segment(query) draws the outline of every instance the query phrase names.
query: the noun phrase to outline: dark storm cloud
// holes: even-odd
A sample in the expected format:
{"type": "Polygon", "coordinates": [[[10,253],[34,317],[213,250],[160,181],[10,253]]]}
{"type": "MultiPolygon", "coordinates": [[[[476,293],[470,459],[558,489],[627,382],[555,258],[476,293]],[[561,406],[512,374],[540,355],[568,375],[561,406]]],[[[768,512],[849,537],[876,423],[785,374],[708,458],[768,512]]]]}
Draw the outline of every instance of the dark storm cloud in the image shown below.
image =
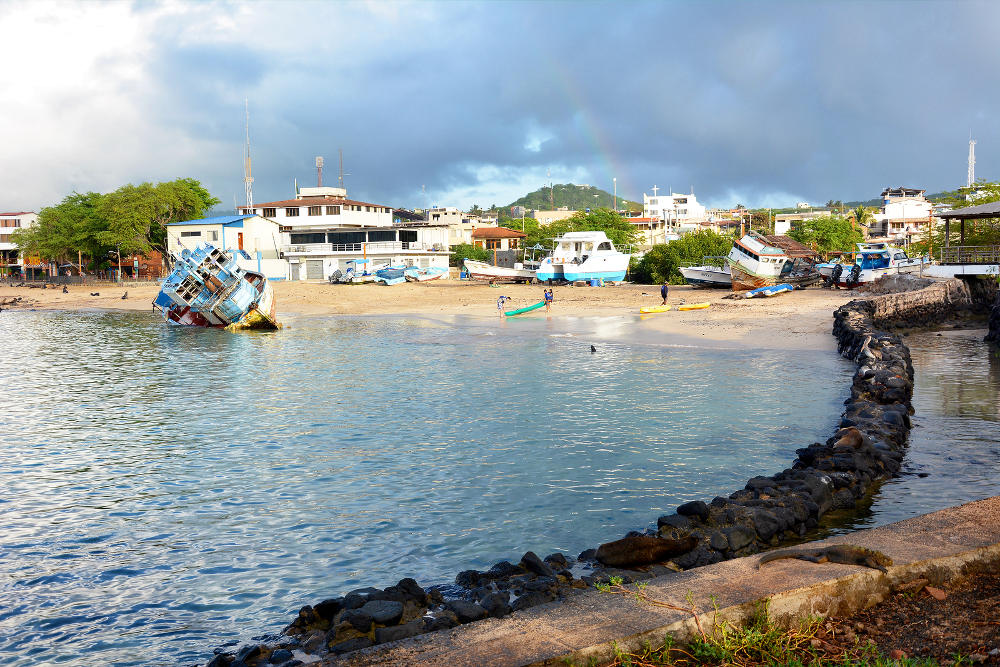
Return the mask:
{"type": "MultiPolygon", "coordinates": [[[[480,182],[483,172],[508,181],[509,200],[524,192],[520,178],[541,186],[548,168],[557,183],[581,173],[606,190],[616,175],[620,193],[636,199],[654,183],[683,192],[692,185],[703,202],[791,205],[795,199],[872,198],[886,185],[947,189],[964,183],[966,143],[971,128],[979,141],[978,174],[995,178],[998,51],[990,46],[1000,12],[990,3],[573,3],[393,4],[387,16],[365,5],[315,4],[248,5],[251,16],[235,17],[234,34],[222,43],[193,42],[180,47],[183,25],[165,26],[148,70],[161,89],[158,121],[183,122],[202,140],[231,142],[234,162],[238,161],[243,97],[249,97],[257,200],[290,197],[292,179],[314,183],[313,156],[327,157],[326,183],[335,182],[337,148],[343,148],[351,196],[396,206],[484,204],[474,192],[502,189],[503,183],[480,182]],[[421,201],[421,185],[433,194],[433,202],[421,201]]],[[[230,171],[200,175],[224,201],[241,189],[238,163],[230,171]]]]}

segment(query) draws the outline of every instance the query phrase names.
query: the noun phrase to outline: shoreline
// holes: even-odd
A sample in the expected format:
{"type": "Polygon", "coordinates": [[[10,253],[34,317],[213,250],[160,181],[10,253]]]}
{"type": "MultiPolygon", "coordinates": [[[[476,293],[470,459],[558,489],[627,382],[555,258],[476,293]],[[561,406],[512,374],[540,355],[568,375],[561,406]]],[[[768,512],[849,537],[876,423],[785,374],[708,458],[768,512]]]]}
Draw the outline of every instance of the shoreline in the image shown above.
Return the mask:
{"type": "MultiPolygon", "coordinates": [[[[509,318],[499,318],[495,302],[500,294],[511,297],[507,307],[522,307],[541,300],[543,285],[502,285],[496,289],[487,284],[453,280],[422,283],[407,283],[389,287],[378,285],[341,285],[281,281],[273,283],[279,320],[291,327],[296,319],[317,316],[399,316],[424,318],[445,323],[464,317],[475,323],[495,322],[509,328],[522,322],[578,325],[579,321],[602,325],[590,334],[598,339],[661,344],[672,341],[682,345],[713,347],[720,343],[749,348],[816,350],[833,350],[829,334],[831,313],[860,294],[853,291],[809,288],[767,299],[730,299],[728,290],[671,286],[668,302],[675,307],[666,313],[639,315],[639,307],[661,303],[657,285],[624,284],[611,287],[554,286],[555,301],[550,312],[540,311],[509,318]],[[680,303],[710,303],[705,310],[676,311],[680,303]]],[[[67,295],[59,289],[0,287],[0,301],[19,296],[25,301],[14,309],[77,311],[148,311],[159,287],[151,285],[131,286],[125,285],[73,286],[67,295]],[[127,291],[129,297],[123,301],[120,296],[127,291]]]]}
{"type": "Polygon", "coordinates": [[[873,485],[898,473],[908,442],[914,373],[908,349],[899,334],[885,331],[944,322],[986,305],[976,291],[960,281],[948,281],[918,291],[856,299],[836,309],[832,334],[839,354],[856,364],[851,393],[835,434],[823,444],[815,443],[796,450],[797,457],[791,467],[769,477],[755,476],[731,495],[687,502],[657,520],[656,537],[631,533],[624,538],[585,551],[574,559],[557,552],[542,559],[529,550],[518,562],[500,561],[484,572],[469,569],[458,573],[453,585],[422,587],[408,577],[383,590],[367,588],[303,607],[295,619],[271,643],[247,646],[236,655],[220,653],[208,667],[227,665],[250,655],[265,656],[276,650],[301,652],[327,663],[349,653],[351,664],[376,664],[394,654],[399,640],[410,639],[409,647],[435,642],[441,631],[447,632],[485,618],[503,623],[509,614],[549,603],[564,604],[613,576],[626,583],[671,576],[671,570],[689,570],[758,553],[804,537],[829,511],[854,509],[873,485]],[[659,543],[652,555],[643,540],[659,543]],[[586,575],[575,568],[582,563],[593,569],[586,575]],[[395,612],[389,617],[383,613],[390,606],[395,612]]]}

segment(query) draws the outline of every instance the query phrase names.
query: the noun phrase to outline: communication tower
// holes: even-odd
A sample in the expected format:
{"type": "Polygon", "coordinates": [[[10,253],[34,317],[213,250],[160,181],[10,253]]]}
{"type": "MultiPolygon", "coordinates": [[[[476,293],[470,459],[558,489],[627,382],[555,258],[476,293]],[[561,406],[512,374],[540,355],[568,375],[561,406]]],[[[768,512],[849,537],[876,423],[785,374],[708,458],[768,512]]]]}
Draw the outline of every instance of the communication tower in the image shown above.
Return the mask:
{"type": "Polygon", "coordinates": [[[967,186],[971,187],[975,181],[975,152],[974,148],[976,141],[971,138],[971,131],[970,133],[968,163],[967,186]]]}
{"type": "Polygon", "coordinates": [[[246,137],[245,154],[245,183],[246,203],[248,211],[252,212],[253,204],[252,183],[253,181],[251,167],[249,128],[249,120],[248,99],[245,98],[246,137]]]}
{"type": "Polygon", "coordinates": [[[315,159],[315,163],[317,170],[317,187],[322,187],[322,172],[324,164],[324,158],[318,155],[315,159]]]}

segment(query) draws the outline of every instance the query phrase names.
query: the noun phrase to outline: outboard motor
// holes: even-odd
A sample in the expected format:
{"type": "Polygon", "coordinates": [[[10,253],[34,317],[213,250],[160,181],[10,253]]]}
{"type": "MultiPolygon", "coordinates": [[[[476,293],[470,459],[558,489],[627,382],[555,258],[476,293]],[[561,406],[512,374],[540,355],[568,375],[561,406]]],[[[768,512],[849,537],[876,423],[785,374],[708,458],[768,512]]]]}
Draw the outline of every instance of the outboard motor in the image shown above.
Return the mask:
{"type": "Polygon", "coordinates": [[[831,274],[828,280],[828,285],[835,286],[838,284],[841,277],[844,269],[844,265],[838,262],[833,269],[831,274]]]}
{"type": "Polygon", "coordinates": [[[851,288],[855,287],[858,284],[862,270],[860,264],[855,264],[851,269],[849,276],[846,282],[848,287],[851,288]]]}

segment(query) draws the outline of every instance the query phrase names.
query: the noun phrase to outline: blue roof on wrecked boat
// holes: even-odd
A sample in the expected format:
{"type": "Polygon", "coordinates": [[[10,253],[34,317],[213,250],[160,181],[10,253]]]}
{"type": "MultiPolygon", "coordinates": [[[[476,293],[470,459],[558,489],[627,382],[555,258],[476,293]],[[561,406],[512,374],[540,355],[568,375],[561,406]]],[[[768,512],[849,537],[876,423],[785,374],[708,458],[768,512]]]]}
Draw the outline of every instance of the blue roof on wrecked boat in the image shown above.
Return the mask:
{"type": "Polygon", "coordinates": [[[255,217],[254,215],[231,215],[227,216],[221,216],[177,222],[167,223],[167,226],[176,225],[218,225],[238,227],[242,227],[244,219],[255,217]]]}

